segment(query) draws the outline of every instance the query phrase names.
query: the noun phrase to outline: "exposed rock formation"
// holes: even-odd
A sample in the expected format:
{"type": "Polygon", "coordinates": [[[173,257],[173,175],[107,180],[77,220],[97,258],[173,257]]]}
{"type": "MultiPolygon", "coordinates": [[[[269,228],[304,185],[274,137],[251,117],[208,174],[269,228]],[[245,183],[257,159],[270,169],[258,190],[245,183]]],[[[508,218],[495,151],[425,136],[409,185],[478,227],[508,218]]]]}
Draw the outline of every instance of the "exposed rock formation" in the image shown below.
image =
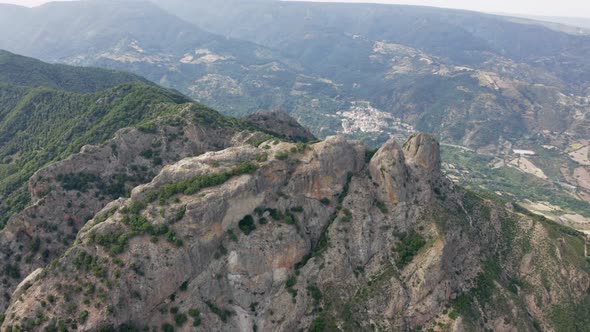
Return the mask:
{"type": "Polygon", "coordinates": [[[85,146],[80,153],[38,171],[29,181],[29,190],[32,196],[33,204],[23,212],[12,217],[6,228],[0,231],[0,271],[4,271],[5,277],[0,285],[0,311],[4,310],[16,285],[31,272],[46,265],[54,259],[62,255],[73,242],[79,230],[99,211],[112,200],[125,196],[133,187],[150,181],[164,165],[189,157],[242,144],[250,139],[259,139],[266,136],[250,124],[222,116],[215,112],[194,104],[187,104],[185,110],[178,114],[160,119],[142,130],[131,128],[120,130],[112,140],[100,146],[85,146]]]}
{"type": "Polygon", "coordinates": [[[380,330],[404,330],[445,327],[451,330],[532,330],[534,325],[552,329],[557,324],[550,315],[555,306],[581,302],[590,284],[586,261],[579,251],[580,235],[538,218],[511,211],[499,204],[454,187],[439,173],[438,143],[429,135],[417,134],[402,147],[389,141],[367,163],[365,146],[336,136],[311,145],[267,141],[257,147],[239,146],[184,159],[163,168],[151,182],[134,188],[130,197],[111,202],[81,229],[74,244],[56,261],[27,278],[14,292],[2,329],[18,326],[26,330],[66,327],[85,331],[125,327],[190,330],[193,325],[207,331],[380,330]]]}
{"type": "Polygon", "coordinates": [[[276,110],[269,111],[261,110],[247,116],[247,120],[254,124],[263,130],[268,132],[274,135],[295,141],[312,141],[316,139],[308,129],[302,126],[294,119],[285,112],[284,111],[276,110]]]}

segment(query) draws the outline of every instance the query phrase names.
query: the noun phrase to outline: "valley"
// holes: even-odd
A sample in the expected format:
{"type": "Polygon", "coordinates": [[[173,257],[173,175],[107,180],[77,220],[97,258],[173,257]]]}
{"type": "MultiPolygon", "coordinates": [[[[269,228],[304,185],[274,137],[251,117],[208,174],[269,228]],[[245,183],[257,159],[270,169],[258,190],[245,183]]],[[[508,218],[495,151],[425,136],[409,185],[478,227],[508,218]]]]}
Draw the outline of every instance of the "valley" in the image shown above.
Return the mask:
{"type": "Polygon", "coordinates": [[[590,227],[590,211],[587,204],[588,192],[586,188],[570,183],[560,172],[565,170],[547,168],[550,179],[536,164],[545,166],[548,160],[543,154],[530,157],[524,157],[513,154],[503,156],[479,154],[475,152],[456,147],[444,146],[443,151],[444,169],[446,174],[454,182],[475,190],[485,192],[507,201],[517,202],[529,210],[533,212],[582,231],[588,231],[590,227]]]}

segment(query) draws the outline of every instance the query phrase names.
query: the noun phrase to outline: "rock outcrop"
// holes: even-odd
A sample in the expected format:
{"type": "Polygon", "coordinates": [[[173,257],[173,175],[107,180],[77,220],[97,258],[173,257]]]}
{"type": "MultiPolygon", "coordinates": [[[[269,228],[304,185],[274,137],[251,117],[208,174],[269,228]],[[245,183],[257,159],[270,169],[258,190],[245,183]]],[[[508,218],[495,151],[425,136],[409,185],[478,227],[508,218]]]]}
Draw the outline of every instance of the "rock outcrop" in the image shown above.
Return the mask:
{"type": "Polygon", "coordinates": [[[313,134],[306,128],[302,126],[286,112],[278,110],[270,110],[272,111],[261,110],[247,116],[246,119],[250,122],[254,124],[259,128],[276,136],[295,141],[304,141],[304,142],[317,140],[316,139],[313,134]]]}
{"type": "Polygon", "coordinates": [[[550,313],[556,306],[583,301],[590,282],[586,262],[578,251],[581,236],[574,232],[528,214],[511,212],[502,205],[455,187],[440,174],[438,144],[432,136],[418,133],[401,147],[391,140],[369,159],[364,145],[335,136],[310,145],[269,140],[257,146],[236,146],[183,159],[162,169],[150,182],[133,188],[130,197],[112,201],[80,230],[74,243],[59,259],[32,274],[15,289],[1,330],[18,327],[24,330],[76,329],[86,331],[122,329],[191,330],[196,326],[205,331],[287,331],[306,329],[314,331],[409,330],[420,327],[455,330],[530,330],[537,326],[552,329],[557,325],[550,313]]]}
{"type": "Polygon", "coordinates": [[[79,230],[99,211],[112,200],[126,196],[134,186],[150,181],[165,165],[209,151],[221,150],[233,146],[242,145],[249,140],[258,140],[267,135],[258,130],[255,125],[224,117],[213,111],[194,104],[187,104],[186,108],[178,114],[160,119],[148,127],[140,129],[130,128],[120,130],[112,140],[100,146],[85,146],[80,152],[63,161],[51,165],[36,172],[29,182],[29,190],[32,196],[32,205],[24,211],[12,217],[6,227],[0,231],[0,271],[4,271],[5,276],[0,285],[0,311],[5,309],[16,286],[30,273],[45,266],[63,253],[74,241],[79,230]]]}

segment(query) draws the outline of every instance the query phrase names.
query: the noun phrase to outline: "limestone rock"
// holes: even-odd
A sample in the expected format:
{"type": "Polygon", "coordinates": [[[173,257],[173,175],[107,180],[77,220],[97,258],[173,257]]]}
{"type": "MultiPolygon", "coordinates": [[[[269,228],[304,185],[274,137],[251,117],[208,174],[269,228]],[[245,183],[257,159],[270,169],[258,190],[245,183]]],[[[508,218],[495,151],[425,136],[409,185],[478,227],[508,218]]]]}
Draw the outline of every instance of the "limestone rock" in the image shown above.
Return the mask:
{"type": "Polygon", "coordinates": [[[438,143],[430,135],[417,134],[402,147],[390,140],[367,163],[363,144],[336,136],[308,145],[269,141],[257,146],[235,146],[181,159],[159,169],[158,174],[132,190],[130,197],[118,199],[105,206],[81,230],[75,240],[60,258],[28,278],[12,297],[1,330],[16,326],[24,330],[52,329],[61,326],[86,331],[127,327],[156,330],[173,327],[186,332],[197,326],[204,331],[294,331],[302,329],[359,331],[443,328],[454,331],[531,330],[535,324],[553,329],[549,308],[565,301],[582,301],[590,284],[590,277],[577,250],[580,239],[577,234],[565,235],[551,223],[509,210],[502,204],[452,186],[439,172],[438,143]]]}

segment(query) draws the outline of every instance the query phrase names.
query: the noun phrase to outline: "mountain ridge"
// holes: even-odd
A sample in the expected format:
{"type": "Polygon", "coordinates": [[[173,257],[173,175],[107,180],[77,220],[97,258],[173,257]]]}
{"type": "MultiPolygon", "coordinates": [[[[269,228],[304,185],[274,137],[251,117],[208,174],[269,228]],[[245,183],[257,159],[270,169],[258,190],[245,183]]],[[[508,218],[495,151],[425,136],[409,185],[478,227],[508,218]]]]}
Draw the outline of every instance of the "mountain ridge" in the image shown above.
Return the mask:
{"type": "Polygon", "coordinates": [[[268,140],[257,146],[243,145],[188,158],[164,167],[151,181],[133,189],[130,198],[113,201],[83,227],[72,247],[46,268],[36,270],[16,288],[2,328],[49,329],[62,328],[139,330],[143,328],[184,329],[191,325],[208,330],[291,330],[301,328],[313,331],[336,330],[338,326],[346,330],[403,329],[442,326],[454,330],[563,328],[574,313],[571,308],[553,316],[560,305],[572,306],[583,300],[590,285],[589,267],[577,245],[584,241],[578,233],[452,186],[441,174],[438,142],[430,135],[416,134],[402,146],[390,140],[373,155],[367,157],[364,145],[335,136],[309,146],[268,140]],[[550,255],[552,250],[540,243],[559,243],[561,259],[550,255]],[[546,275],[553,296],[545,295],[540,275],[546,275]],[[572,281],[566,282],[559,270],[566,270],[572,281]],[[65,284],[78,286],[80,291],[64,288],[65,284]],[[35,319],[38,311],[47,319],[35,319]],[[356,310],[367,305],[372,310],[356,310]]]}
{"type": "Polygon", "coordinates": [[[81,93],[95,92],[109,88],[120,84],[138,81],[149,85],[151,83],[143,78],[132,74],[97,68],[91,68],[73,67],[65,65],[55,64],[47,64],[33,58],[25,57],[0,49],[0,83],[35,88],[46,88],[81,93]],[[89,77],[93,77],[93,79],[86,79],[89,77]]]}
{"type": "Polygon", "coordinates": [[[0,268],[5,278],[0,286],[0,308],[4,309],[15,288],[27,275],[62,255],[75,239],[76,234],[94,214],[112,200],[127,196],[132,188],[148,180],[165,165],[186,157],[241,144],[256,144],[280,134],[275,128],[288,127],[282,139],[300,142],[315,139],[309,132],[283,112],[264,112],[266,129],[254,120],[226,117],[174,91],[165,89],[143,80],[117,85],[120,77],[135,79],[134,75],[99,69],[52,65],[14,55],[7,54],[17,60],[25,60],[29,66],[3,66],[0,56],[0,78],[9,81],[19,71],[23,71],[16,83],[31,82],[33,87],[0,84],[1,101],[0,126],[2,189],[0,240],[1,255],[0,268]],[[58,79],[64,76],[85,79],[89,87],[109,85],[109,80],[102,80],[106,76],[117,86],[91,93],[79,93],[45,87],[69,88],[71,83],[58,79]],[[35,80],[40,75],[27,75],[31,72],[50,73],[49,79],[35,80]],[[12,75],[2,75],[8,69],[12,75]],[[93,80],[97,80],[100,84],[92,85],[93,80]]]}
{"type": "MultiPolygon", "coordinates": [[[[230,115],[245,115],[261,110],[283,109],[319,138],[341,134],[353,139],[361,139],[376,148],[391,138],[403,141],[415,131],[434,132],[443,143],[476,151],[474,156],[455,158],[466,164],[448,160],[444,169],[457,181],[475,190],[509,196],[556,221],[590,231],[584,224],[590,219],[590,170],[584,154],[590,144],[586,129],[590,120],[590,104],[586,76],[588,69],[588,38],[554,31],[546,27],[513,22],[491,15],[410,7],[262,2],[206,2],[173,0],[159,3],[169,11],[151,5],[142,10],[142,3],[100,2],[54,4],[37,8],[34,21],[26,13],[2,16],[5,37],[0,42],[38,54],[46,60],[132,71],[166,87],[172,87],[192,98],[230,115]],[[75,21],[76,29],[53,22],[50,18],[70,15],[78,8],[86,19],[75,21]],[[538,156],[521,158],[513,150],[533,150],[538,156]],[[49,45],[27,43],[40,36],[57,43],[49,45]],[[95,49],[83,47],[88,34],[97,45],[95,49]],[[547,202],[558,210],[547,215],[547,202]],[[23,21],[31,24],[12,33],[23,21]],[[535,189],[532,194],[521,189],[528,186],[535,189]],[[62,45],[58,53],[51,50],[55,45],[62,45]],[[240,22],[240,30],[235,30],[233,22],[240,22]],[[26,37],[13,39],[16,33],[26,37]],[[195,38],[177,38],[195,34],[195,38]],[[511,181],[494,181],[495,177],[511,181]]],[[[458,150],[444,154],[457,156],[458,150]]]]}

